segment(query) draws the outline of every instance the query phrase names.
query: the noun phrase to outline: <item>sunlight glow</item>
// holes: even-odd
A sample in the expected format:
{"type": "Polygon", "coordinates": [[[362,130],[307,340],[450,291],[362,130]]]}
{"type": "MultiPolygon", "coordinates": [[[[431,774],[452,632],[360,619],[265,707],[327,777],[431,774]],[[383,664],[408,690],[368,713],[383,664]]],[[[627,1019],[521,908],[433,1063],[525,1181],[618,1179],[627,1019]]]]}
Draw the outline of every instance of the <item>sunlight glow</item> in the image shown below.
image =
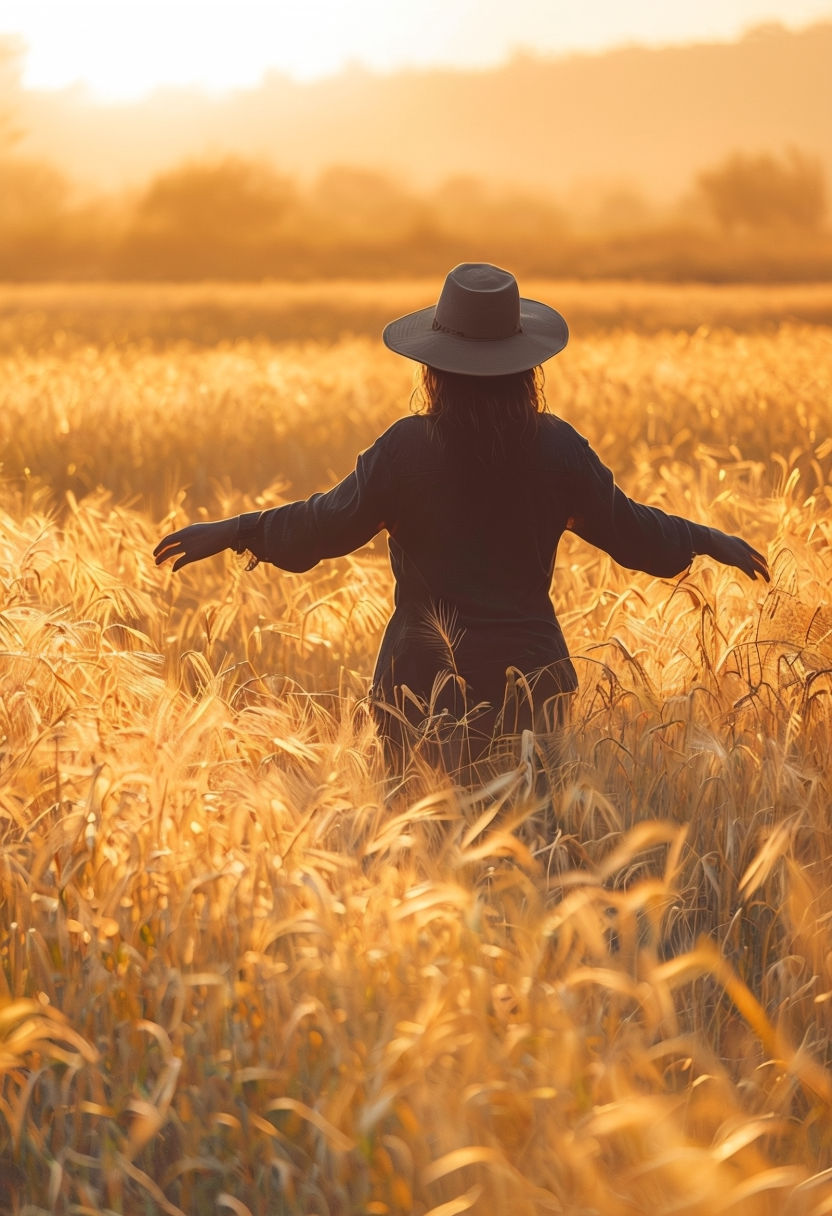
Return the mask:
{"type": "Polygon", "coordinates": [[[545,54],[601,50],[628,43],[654,44],[738,37],[749,26],[776,19],[792,28],[832,17],[832,0],[701,0],[697,6],[670,5],[658,0],[586,0],[579,6],[559,0],[419,0],[269,0],[5,0],[0,11],[0,36],[18,34],[27,46],[23,81],[28,88],[52,89],[83,82],[99,99],[120,100],[139,97],[157,88],[197,86],[214,92],[256,86],[270,69],[306,81],[330,75],[354,62],[379,72],[421,66],[491,67],[519,48],[545,54]]]}

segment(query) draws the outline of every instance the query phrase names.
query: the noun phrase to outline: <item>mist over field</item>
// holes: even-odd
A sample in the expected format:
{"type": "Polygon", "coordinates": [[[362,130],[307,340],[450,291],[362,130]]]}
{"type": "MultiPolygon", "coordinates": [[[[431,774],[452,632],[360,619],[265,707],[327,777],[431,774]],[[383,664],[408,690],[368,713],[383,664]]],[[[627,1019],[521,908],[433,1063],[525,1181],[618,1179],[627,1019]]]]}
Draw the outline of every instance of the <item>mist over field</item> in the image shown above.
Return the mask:
{"type": "Polygon", "coordinates": [[[269,162],[280,171],[306,184],[335,163],[389,174],[406,189],[434,189],[451,176],[474,176],[486,185],[544,192],[561,198],[575,189],[588,204],[594,191],[630,187],[650,201],[673,201],[688,189],[695,174],[736,151],[781,153],[792,146],[821,159],[825,173],[832,172],[830,139],[832,22],[792,32],[776,25],[761,27],[735,42],[650,49],[635,47],[602,53],[551,57],[520,53],[503,66],[488,70],[412,70],[381,75],[357,67],[317,82],[299,83],[272,73],[258,87],[216,97],[194,90],[166,90],[137,103],[102,104],[85,95],[83,88],[18,96],[19,118],[27,154],[50,161],[76,181],[108,187],[134,186],[186,159],[216,158],[226,153],[269,162]]]}
{"type": "Polygon", "coordinates": [[[485,258],[524,274],[729,282],[828,279],[832,269],[829,205],[832,23],[795,31],[767,25],[733,43],[627,50],[549,59],[525,53],[490,71],[414,70],[385,75],[354,68],[313,84],[270,75],[256,88],[225,95],[166,89],[136,103],[104,105],[77,89],[35,93],[20,88],[20,57],[9,43],[0,59],[0,277],[8,279],[287,279],[435,274],[462,260],[485,258]]]}

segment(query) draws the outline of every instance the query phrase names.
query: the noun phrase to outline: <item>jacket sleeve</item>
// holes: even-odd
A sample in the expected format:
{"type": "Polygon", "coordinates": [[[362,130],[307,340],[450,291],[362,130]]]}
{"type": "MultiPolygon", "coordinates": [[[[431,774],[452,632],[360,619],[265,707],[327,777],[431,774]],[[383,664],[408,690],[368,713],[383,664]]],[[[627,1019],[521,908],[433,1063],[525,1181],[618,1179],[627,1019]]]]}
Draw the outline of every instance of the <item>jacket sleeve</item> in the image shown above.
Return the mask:
{"type": "Polygon", "coordinates": [[[329,491],[262,512],[248,547],[256,557],[289,571],[306,571],[325,558],[340,556],[359,548],[390,524],[394,479],[391,473],[388,449],[390,444],[388,431],[359,456],[354,470],[329,491]]]}
{"type": "Polygon", "coordinates": [[[582,449],[570,488],[568,528],[587,541],[606,552],[622,566],[660,577],[675,577],[688,568],[695,553],[708,553],[709,528],[630,499],[616,484],[612,472],[605,466],[586,440],[582,440],[582,449]]]}

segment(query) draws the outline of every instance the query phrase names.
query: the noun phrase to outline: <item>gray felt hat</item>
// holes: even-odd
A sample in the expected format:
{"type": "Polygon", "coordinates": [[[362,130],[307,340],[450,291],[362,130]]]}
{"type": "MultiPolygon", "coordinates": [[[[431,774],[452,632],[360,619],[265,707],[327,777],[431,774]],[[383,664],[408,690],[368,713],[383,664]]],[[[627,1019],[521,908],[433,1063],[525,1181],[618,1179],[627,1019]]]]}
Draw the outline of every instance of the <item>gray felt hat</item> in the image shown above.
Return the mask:
{"type": "Polygon", "coordinates": [[[560,352],[568,342],[568,327],[563,317],[554,309],[542,303],[520,297],[517,282],[509,272],[487,263],[463,263],[450,270],[437,303],[389,322],[383,332],[384,343],[392,350],[408,358],[444,371],[486,376],[504,375],[529,370],[560,352]]]}

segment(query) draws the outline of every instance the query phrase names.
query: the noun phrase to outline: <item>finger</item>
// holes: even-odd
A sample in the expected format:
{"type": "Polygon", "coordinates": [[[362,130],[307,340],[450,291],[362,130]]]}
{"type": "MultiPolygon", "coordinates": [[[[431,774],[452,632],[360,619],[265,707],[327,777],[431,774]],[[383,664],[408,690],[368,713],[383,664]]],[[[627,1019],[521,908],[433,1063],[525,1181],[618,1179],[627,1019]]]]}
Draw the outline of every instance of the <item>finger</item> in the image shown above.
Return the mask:
{"type": "Polygon", "coordinates": [[[173,533],[163,538],[156,546],[153,551],[153,556],[159,556],[163,553],[176,547],[179,542],[177,533],[173,533]]]}
{"type": "Polygon", "coordinates": [[[163,548],[155,550],[155,561],[156,565],[160,565],[165,561],[183,551],[181,545],[177,544],[169,544],[163,548]]]}
{"type": "Polygon", "coordinates": [[[759,576],[767,582],[770,582],[770,578],[768,562],[765,556],[750,545],[746,541],[742,540],[742,544],[744,548],[746,556],[750,561],[748,565],[742,563],[740,567],[752,580],[759,576]]]}
{"type": "Polygon", "coordinates": [[[198,560],[197,555],[189,554],[187,551],[173,563],[172,571],[177,571],[188,564],[198,560]]]}

